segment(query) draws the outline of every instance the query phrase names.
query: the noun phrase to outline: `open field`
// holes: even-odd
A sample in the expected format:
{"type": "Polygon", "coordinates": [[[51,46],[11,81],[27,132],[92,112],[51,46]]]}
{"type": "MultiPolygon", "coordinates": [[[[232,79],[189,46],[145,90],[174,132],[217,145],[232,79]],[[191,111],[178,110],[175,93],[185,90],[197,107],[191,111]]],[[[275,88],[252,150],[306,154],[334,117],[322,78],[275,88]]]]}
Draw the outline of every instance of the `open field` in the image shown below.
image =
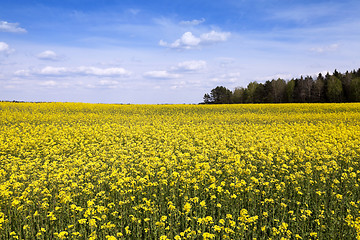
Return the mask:
{"type": "Polygon", "coordinates": [[[69,103],[0,103],[0,239],[241,239],[360,239],[360,104],[290,104],[268,105],[209,105],[205,106],[183,105],[112,105],[69,103]]]}

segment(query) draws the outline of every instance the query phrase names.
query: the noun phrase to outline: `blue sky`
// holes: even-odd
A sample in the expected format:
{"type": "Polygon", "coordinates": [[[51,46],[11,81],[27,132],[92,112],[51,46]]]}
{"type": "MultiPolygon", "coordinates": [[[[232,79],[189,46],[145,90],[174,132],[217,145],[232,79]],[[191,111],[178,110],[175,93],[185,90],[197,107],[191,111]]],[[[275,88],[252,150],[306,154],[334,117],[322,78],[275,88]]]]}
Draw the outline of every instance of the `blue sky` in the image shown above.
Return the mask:
{"type": "Polygon", "coordinates": [[[246,87],[250,81],[262,82],[280,77],[286,79],[307,75],[316,75],[320,72],[327,72],[352,70],[360,68],[360,1],[354,0],[333,1],[257,0],[188,1],[184,0],[123,1],[89,0],[41,0],[35,1],[3,0],[0,9],[0,100],[83,102],[150,104],[167,103],[200,103],[204,94],[220,84],[232,90],[238,86],[246,87]]]}

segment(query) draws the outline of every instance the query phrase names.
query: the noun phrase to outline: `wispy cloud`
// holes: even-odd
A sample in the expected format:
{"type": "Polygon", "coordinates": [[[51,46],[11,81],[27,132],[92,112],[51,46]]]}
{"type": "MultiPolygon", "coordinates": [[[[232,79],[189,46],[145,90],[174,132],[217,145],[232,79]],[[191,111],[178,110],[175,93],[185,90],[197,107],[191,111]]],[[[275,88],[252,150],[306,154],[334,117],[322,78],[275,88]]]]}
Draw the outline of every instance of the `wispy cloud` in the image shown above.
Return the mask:
{"type": "Polygon", "coordinates": [[[16,71],[14,74],[18,76],[30,76],[34,75],[51,76],[61,76],[82,75],[86,76],[107,77],[128,77],[131,73],[123,68],[101,68],[90,66],[82,66],[74,68],[46,66],[46,67],[40,69],[34,70],[24,70],[24,69],[16,71]]]}
{"type": "Polygon", "coordinates": [[[25,29],[18,26],[20,24],[16,23],[11,23],[4,21],[0,21],[0,31],[4,32],[21,33],[26,33],[27,31],[25,29]]]}
{"type": "Polygon", "coordinates": [[[96,89],[100,88],[113,89],[117,88],[120,86],[120,82],[116,80],[102,79],[101,80],[90,83],[86,83],[82,82],[78,83],[78,86],[83,87],[90,89],[96,89]]]}
{"type": "Polygon", "coordinates": [[[182,77],[187,74],[191,73],[195,73],[200,71],[206,68],[207,64],[206,61],[200,60],[193,60],[189,61],[185,61],[181,62],[174,66],[169,68],[168,70],[148,71],[143,74],[144,77],[154,79],[177,79],[182,77]]]}
{"type": "Polygon", "coordinates": [[[50,50],[45,50],[47,51],[44,51],[38,54],[37,57],[42,60],[58,61],[60,58],[55,52],[50,50]]]}
{"type": "Polygon", "coordinates": [[[206,61],[200,60],[193,60],[191,61],[186,61],[178,63],[177,66],[173,67],[172,70],[177,71],[194,72],[199,71],[205,69],[207,65],[206,61]]]}
{"type": "Polygon", "coordinates": [[[225,57],[221,57],[217,59],[219,62],[219,66],[223,68],[229,67],[230,66],[235,63],[236,59],[234,58],[225,57]]]}
{"type": "Polygon", "coordinates": [[[8,44],[4,42],[0,42],[0,54],[6,54],[6,55],[11,53],[15,50],[13,48],[12,50],[8,44]]]}
{"type": "Polygon", "coordinates": [[[89,66],[91,67],[86,66],[82,66],[75,69],[75,73],[87,75],[100,76],[126,76],[126,77],[130,75],[130,72],[126,70],[123,68],[100,68],[89,66]]]}
{"type": "Polygon", "coordinates": [[[275,79],[276,80],[280,78],[280,79],[289,80],[292,78],[293,78],[298,76],[293,76],[292,74],[288,73],[277,73],[273,75],[271,75],[260,77],[255,78],[255,80],[260,82],[264,82],[269,80],[270,81],[275,79]]]}
{"type": "Polygon", "coordinates": [[[171,73],[167,71],[163,70],[161,71],[149,71],[144,73],[143,76],[148,78],[159,79],[172,79],[181,77],[181,75],[179,74],[171,73]]]}
{"type": "Polygon", "coordinates": [[[50,80],[40,81],[35,81],[34,83],[39,86],[45,88],[57,88],[55,89],[62,88],[69,88],[69,87],[73,88],[77,88],[96,89],[113,89],[117,88],[121,86],[121,82],[116,80],[110,79],[102,79],[95,81],[85,81],[71,82],[62,80],[54,79],[50,80]]]}
{"type": "Polygon", "coordinates": [[[228,83],[233,84],[231,83],[236,83],[240,82],[243,76],[241,73],[237,72],[230,72],[232,73],[228,73],[222,74],[218,76],[211,79],[212,82],[224,83],[228,83]]]}
{"type": "Polygon", "coordinates": [[[141,11],[142,10],[138,9],[131,8],[126,11],[133,15],[138,15],[141,11]]]}
{"type": "Polygon", "coordinates": [[[48,80],[50,81],[43,81],[38,83],[38,85],[45,87],[55,87],[59,85],[56,81],[52,80],[48,80]]]}
{"type": "Polygon", "coordinates": [[[201,46],[213,44],[226,41],[230,36],[231,34],[228,32],[218,32],[213,30],[213,31],[206,33],[203,34],[198,37],[192,34],[194,33],[190,32],[185,32],[180,38],[176,40],[172,43],[168,43],[162,40],[160,40],[159,44],[160,46],[172,48],[177,49],[190,49],[197,48],[201,46]]]}
{"type": "MultiPolygon", "coordinates": [[[[288,6],[284,6],[283,9],[276,11],[272,8],[269,8],[268,11],[269,14],[268,19],[286,21],[290,21],[303,24],[305,23],[314,22],[318,21],[318,20],[326,17],[333,16],[337,14],[341,8],[342,3],[338,3],[332,2],[334,3],[322,2],[315,2],[305,5],[289,4],[288,6]]],[[[334,20],[336,19],[331,19],[334,20]]]]}
{"type": "Polygon", "coordinates": [[[329,52],[337,50],[339,46],[339,44],[331,44],[331,45],[316,47],[310,49],[310,51],[314,52],[319,53],[329,52]]]}
{"type": "Polygon", "coordinates": [[[202,19],[196,19],[188,21],[181,21],[180,24],[182,25],[195,26],[201,24],[205,22],[205,18],[200,18],[202,19]]]}

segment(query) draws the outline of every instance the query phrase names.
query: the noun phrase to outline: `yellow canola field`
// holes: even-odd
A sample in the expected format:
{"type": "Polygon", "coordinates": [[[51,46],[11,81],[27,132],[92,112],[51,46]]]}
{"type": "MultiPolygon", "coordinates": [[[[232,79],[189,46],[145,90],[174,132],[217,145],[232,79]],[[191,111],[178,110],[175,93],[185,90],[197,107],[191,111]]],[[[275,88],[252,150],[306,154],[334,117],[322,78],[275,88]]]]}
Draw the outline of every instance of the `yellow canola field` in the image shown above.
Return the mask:
{"type": "Polygon", "coordinates": [[[115,105],[71,103],[4,103],[0,104],[0,239],[177,239],[360,239],[360,144],[360,104],[206,105],[115,105]]]}

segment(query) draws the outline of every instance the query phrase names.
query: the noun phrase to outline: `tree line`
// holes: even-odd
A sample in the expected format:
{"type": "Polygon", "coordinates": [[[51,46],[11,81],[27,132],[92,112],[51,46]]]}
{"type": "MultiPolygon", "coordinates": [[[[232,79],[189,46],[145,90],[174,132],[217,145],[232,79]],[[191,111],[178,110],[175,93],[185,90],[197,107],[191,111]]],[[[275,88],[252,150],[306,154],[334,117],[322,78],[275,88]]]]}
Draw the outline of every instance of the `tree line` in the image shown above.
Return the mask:
{"type": "Polygon", "coordinates": [[[316,78],[309,76],[288,80],[285,80],[280,78],[266,81],[265,83],[259,83],[255,81],[249,83],[246,88],[241,87],[237,87],[232,91],[223,86],[217,86],[216,88],[212,89],[210,93],[206,93],[203,98],[205,104],[220,104],[243,103],[315,103],[338,102],[360,102],[360,69],[349,72],[341,73],[336,70],[331,74],[327,73],[324,77],[320,72],[316,78]]]}

